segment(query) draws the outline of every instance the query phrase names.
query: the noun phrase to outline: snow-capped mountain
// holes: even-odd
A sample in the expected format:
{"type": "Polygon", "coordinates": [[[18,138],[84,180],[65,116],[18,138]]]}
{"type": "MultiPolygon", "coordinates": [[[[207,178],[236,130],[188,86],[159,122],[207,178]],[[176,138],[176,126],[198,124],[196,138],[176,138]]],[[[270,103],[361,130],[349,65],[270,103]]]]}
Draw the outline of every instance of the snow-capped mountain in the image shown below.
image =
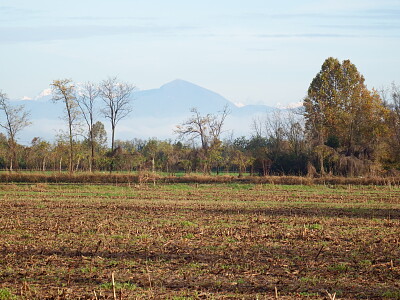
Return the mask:
{"type": "MultiPolygon", "coordinates": [[[[220,112],[226,105],[231,112],[225,122],[224,130],[233,132],[235,136],[249,135],[251,131],[251,124],[254,117],[263,115],[278,108],[261,105],[249,105],[239,107],[219,94],[184,80],[174,80],[156,89],[135,91],[132,96],[132,102],[133,110],[129,117],[123,119],[117,127],[116,134],[117,139],[149,138],[154,137],[161,139],[168,138],[176,138],[173,132],[177,125],[181,123],[191,115],[190,108],[196,108],[203,114],[220,112]]],[[[54,140],[57,133],[67,127],[62,119],[63,115],[63,103],[54,103],[51,99],[51,89],[45,89],[37,96],[32,98],[26,97],[15,102],[25,105],[31,116],[32,125],[22,132],[20,140],[23,144],[28,144],[32,138],[38,136],[48,140],[54,140]]],[[[99,119],[108,127],[107,121],[99,114],[99,119]]],[[[98,102],[100,108],[103,104],[100,98],[98,102]]]]}

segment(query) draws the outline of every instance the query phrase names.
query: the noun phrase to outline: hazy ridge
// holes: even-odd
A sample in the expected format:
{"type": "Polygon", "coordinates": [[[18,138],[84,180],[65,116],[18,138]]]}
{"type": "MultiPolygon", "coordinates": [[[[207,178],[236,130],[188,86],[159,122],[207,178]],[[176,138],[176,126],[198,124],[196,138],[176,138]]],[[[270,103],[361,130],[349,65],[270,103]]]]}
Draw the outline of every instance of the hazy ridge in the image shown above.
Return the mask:
{"type": "MultiPolygon", "coordinates": [[[[238,107],[234,103],[215,92],[186,81],[178,79],[165,84],[158,89],[140,90],[133,93],[133,111],[129,117],[120,122],[117,128],[117,139],[148,138],[155,137],[161,139],[177,137],[172,133],[175,127],[189,117],[191,108],[197,108],[202,114],[217,113],[222,110],[224,106],[228,106],[230,113],[226,121],[225,130],[237,136],[242,135],[249,135],[253,118],[278,109],[264,105],[249,105],[238,107]]],[[[25,144],[29,143],[32,138],[37,136],[52,141],[60,130],[65,128],[63,120],[63,108],[62,103],[53,103],[49,90],[45,90],[36,97],[12,101],[17,104],[23,104],[30,113],[32,125],[22,132],[20,141],[25,144]]],[[[107,121],[99,114],[98,119],[108,127],[107,121]]],[[[100,98],[97,105],[102,106],[100,98]]]]}

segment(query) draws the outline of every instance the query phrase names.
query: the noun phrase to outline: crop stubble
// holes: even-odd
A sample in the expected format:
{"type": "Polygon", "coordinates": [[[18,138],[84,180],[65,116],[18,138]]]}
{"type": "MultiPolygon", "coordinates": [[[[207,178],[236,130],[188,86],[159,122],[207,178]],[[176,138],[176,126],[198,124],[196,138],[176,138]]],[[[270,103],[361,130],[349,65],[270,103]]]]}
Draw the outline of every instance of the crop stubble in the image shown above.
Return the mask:
{"type": "Polygon", "coordinates": [[[0,186],[0,289],[23,299],[113,299],[111,277],[114,272],[117,296],[123,299],[160,298],[183,299],[275,298],[275,286],[281,299],[302,298],[323,299],[327,294],[336,292],[338,298],[383,298],[400,299],[400,191],[399,187],[355,186],[297,186],[226,184],[205,185],[188,184],[119,186],[105,185],[8,184],[0,186]]]}

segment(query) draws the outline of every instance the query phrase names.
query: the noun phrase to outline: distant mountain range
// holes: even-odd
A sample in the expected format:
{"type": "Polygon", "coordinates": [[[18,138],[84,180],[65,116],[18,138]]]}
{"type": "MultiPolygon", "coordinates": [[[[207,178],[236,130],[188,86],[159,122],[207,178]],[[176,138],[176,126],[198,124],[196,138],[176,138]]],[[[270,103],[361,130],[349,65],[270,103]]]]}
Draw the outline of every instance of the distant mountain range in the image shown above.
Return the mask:
{"type": "MultiPolygon", "coordinates": [[[[220,112],[226,104],[230,111],[224,127],[225,132],[233,132],[234,136],[249,135],[251,131],[251,123],[255,117],[264,115],[278,109],[273,107],[262,105],[250,105],[239,107],[217,93],[183,80],[175,80],[156,89],[137,91],[133,94],[133,110],[130,116],[120,122],[117,127],[116,134],[117,139],[149,138],[154,137],[161,139],[175,139],[176,137],[173,132],[177,125],[181,123],[190,116],[190,108],[196,108],[203,114],[220,112]]],[[[65,121],[62,120],[63,114],[63,108],[62,103],[53,103],[51,99],[51,91],[47,89],[34,98],[23,97],[24,99],[12,101],[16,104],[23,104],[30,113],[32,125],[24,130],[20,136],[20,143],[29,144],[32,138],[37,136],[51,141],[55,139],[57,133],[62,129],[66,129],[65,121]]],[[[99,120],[103,122],[108,130],[108,122],[99,114],[99,120]]],[[[102,106],[101,99],[98,106],[102,106]]]]}

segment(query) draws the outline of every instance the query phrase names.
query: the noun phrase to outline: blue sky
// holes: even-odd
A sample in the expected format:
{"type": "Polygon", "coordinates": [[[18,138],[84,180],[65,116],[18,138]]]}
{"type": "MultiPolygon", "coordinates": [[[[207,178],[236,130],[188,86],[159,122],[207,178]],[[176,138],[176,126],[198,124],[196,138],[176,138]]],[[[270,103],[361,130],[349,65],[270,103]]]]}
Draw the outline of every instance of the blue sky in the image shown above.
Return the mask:
{"type": "Polygon", "coordinates": [[[365,77],[369,88],[379,88],[394,81],[400,84],[400,0],[317,0],[286,0],[281,1],[257,0],[204,0],[200,1],[170,0],[166,1],[154,0],[141,1],[129,0],[78,0],[61,1],[0,0],[0,89],[7,93],[10,98],[34,97],[55,79],[70,78],[78,82],[87,81],[97,81],[116,75],[123,80],[131,82],[141,89],[157,88],[167,82],[177,78],[184,79],[217,92],[236,103],[251,104],[284,105],[302,100],[311,81],[326,58],[332,56],[341,60],[350,59],[365,77]]]}

